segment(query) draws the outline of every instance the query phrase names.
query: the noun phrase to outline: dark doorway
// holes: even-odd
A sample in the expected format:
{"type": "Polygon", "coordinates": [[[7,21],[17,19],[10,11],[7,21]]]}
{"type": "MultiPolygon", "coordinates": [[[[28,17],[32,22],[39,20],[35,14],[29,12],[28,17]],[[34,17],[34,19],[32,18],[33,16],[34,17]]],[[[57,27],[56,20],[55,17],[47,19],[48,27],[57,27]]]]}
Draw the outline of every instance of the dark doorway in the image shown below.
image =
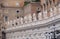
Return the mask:
{"type": "Polygon", "coordinates": [[[6,39],[6,33],[4,32],[2,32],[2,39],[6,39]]]}

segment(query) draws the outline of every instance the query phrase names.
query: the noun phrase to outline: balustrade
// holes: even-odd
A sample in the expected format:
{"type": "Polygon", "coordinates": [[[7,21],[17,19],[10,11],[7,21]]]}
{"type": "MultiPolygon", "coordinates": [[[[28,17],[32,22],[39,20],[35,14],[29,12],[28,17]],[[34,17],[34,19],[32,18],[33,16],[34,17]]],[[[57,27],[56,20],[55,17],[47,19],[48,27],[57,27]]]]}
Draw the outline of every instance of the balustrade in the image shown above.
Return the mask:
{"type": "MultiPolygon", "coordinates": [[[[33,26],[35,23],[39,21],[41,25],[42,23],[41,21],[45,20],[44,22],[47,21],[46,19],[52,20],[54,18],[54,19],[57,19],[55,18],[56,15],[59,15],[60,12],[60,4],[58,5],[58,8],[57,7],[52,8],[52,7],[49,9],[49,11],[45,10],[43,11],[43,16],[44,18],[42,18],[42,12],[40,12],[38,13],[38,21],[36,17],[36,14],[34,12],[33,15],[30,14],[27,14],[27,16],[24,16],[24,19],[21,17],[20,18],[12,21],[9,21],[9,23],[7,22],[8,23],[7,26],[9,26],[7,28],[9,27],[10,28],[10,26],[13,27],[15,26],[16,27],[16,26],[22,26],[23,24],[24,26],[27,25],[28,23],[33,23],[33,26]],[[14,22],[17,22],[19,25],[17,25],[14,22]],[[34,21],[37,21],[34,23],[34,21]],[[32,18],[32,16],[34,17],[32,18]],[[49,19],[50,17],[51,19],[49,19]],[[34,20],[32,21],[32,19],[34,20]],[[14,24],[14,26],[12,24],[14,24]],[[40,20],[42,20],[40,21],[40,20]],[[52,18],[51,17],[52,17],[52,18]]],[[[59,18],[59,17],[58,17],[59,18]]],[[[30,24],[29,25],[30,25],[30,24]]]]}
{"type": "MultiPolygon", "coordinates": [[[[49,39],[49,38],[51,39],[51,38],[53,38],[53,34],[51,33],[51,31],[54,31],[53,28],[52,29],[50,29],[51,27],[50,26],[54,26],[52,24],[48,26],[43,28],[41,27],[41,28],[35,28],[35,27],[40,27],[42,25],[42,26],[46,26],[44,24],[47,24],[48,25],[49,23],[51,23],[51,22],[54,23],[56,21],[56,19],[59,19],[60,20],[60,5],[59,6],[54,6],[49,8],[48,10],[46,9],[46,10],[43,10],[43,12],[42,11],[40,12],[38,14],[37,13],[33,13],[32,15],[31,14],[28,14],[23,17],[21,17],[19,19],[12,20],[6,23],[7,24],[7,27],[5,31],[8,33],[6,34],[7,39],[20,39],[21,38],[21,39],[49,39]],[[27,30],[24,30],[25,28],[27,28],[27,30]],[[22,29],[22,31],[18,31],[22,29]],[[13,31],[16,31],[16,32],[13,32],[13,31]],[[12,24],[14,24],[14,26],[12,24]],[[34,29],[32,29],[34,27],[34,29]],[[42,17],[42,16],[44,16],[42,17]],[[36,14],[37,14],[37,15],[36,14]],[[32,20],[33,19],[33,20],[32,20]],[[8,23],[8,24],[7,24],[8,23]],[[12,32],[11,31],[12,31],[12,32]]],[[[60,26],[59,25],[60,25],[60,23],[56,23],[56,28],[54,29],[59,30],[60,29],[60,26]],[[59,26],[57,27],[57,26],[59,26]]],[[[56,34],[57,35],[57,38],[60,34],[58,35],[58,34],[56,34]]],[[[48,6],[49,7],[49,6],[48,6]]]]}

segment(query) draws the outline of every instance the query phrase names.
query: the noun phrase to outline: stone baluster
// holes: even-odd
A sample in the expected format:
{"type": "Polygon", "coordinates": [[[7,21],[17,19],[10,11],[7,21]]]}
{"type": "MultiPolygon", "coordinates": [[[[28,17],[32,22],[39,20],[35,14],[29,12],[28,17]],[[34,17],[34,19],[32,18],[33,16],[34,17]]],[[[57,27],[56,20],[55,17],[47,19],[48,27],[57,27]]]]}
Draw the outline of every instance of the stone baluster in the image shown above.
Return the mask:
{"type": "Polygon", "coordinates": [[[37,14],[33,13],[33,21],[36,21],[36,15],[37,14]]]}

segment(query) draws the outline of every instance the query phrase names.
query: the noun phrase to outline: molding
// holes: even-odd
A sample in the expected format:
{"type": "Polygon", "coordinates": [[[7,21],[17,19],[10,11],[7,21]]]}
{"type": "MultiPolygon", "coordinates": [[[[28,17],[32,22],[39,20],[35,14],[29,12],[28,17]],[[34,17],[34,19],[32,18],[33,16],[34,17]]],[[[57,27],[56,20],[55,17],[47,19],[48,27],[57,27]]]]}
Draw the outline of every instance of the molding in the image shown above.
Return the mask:
{"type": "Polygon", "coordinates": [[[21,25],[17,27],[14,27],[8,28],[4,31],[9,32],[19,31],[32,29],[37,28],[45,27],[49,25],[51,25],[57,22],[60,22],[60,14],[58,15],[57,15],[51,18],[45,20],[39,21],[39,20],[34,22],[21,25]]]}

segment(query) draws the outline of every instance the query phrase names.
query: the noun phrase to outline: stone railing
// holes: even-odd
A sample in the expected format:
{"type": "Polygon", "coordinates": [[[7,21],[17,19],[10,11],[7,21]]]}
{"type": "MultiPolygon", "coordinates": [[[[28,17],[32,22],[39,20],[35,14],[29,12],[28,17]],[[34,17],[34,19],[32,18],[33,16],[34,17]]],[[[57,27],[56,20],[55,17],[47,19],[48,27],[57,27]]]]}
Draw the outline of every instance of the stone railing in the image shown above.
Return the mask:
{"type": "Polygon", "coordinates": [[[53,23],[60,20],[60,14],[59,14],[57,15],[56,15],[47,19],[42,20],[38,20],[33,22],[22,24],[18,26],[16,26],[9,28],[6,29],[6,32],[9,31],[21,30],[26,29],[37,27],[44,26],[48,24],[53,23]]]}
{"type": "Polygon", "coordinates": [[[10,30],[14,31],[15,30],[19,30],[31,28],[36,27],[45,26],[46,24],[50,24],[55,22],[59,20],[60,20],[60,10],[59,8],[59,13],[55,15],[53,14],[54,15],[50,17],[45,19],[33,21],[26,23],[16,25],[13,26],[12,24],[14,23],[15,24],[15,22],[19,22],[20,20],[21,19],[17,19],[7,22],[6,25],[7,23],[6,31],[10,31],[10,30]],[[54,22],[54,20],[55,20],[55,21],[54,22]]]}

